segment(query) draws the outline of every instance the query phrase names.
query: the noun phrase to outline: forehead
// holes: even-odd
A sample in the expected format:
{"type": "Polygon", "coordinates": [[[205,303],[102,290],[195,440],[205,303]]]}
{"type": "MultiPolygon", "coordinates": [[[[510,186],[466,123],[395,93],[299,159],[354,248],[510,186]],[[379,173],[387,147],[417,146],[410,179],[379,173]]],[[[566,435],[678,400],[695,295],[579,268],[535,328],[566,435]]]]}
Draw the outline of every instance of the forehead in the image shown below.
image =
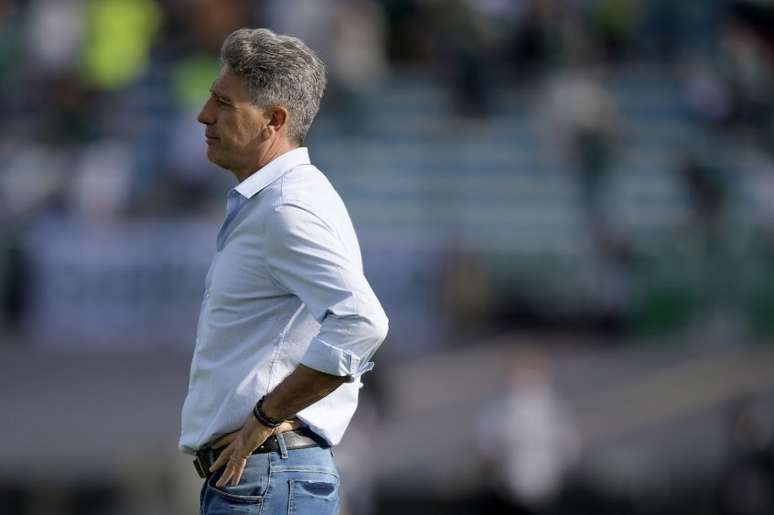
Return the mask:
{"type": "Polygon", "coordinates": [[[220,96],[226,97],[234,101],[250,101],[250,96],[244,79],[234,74],[226,65],[222,66],[216,79],[213,83],[211,88],[212,92],[220,96]]]}

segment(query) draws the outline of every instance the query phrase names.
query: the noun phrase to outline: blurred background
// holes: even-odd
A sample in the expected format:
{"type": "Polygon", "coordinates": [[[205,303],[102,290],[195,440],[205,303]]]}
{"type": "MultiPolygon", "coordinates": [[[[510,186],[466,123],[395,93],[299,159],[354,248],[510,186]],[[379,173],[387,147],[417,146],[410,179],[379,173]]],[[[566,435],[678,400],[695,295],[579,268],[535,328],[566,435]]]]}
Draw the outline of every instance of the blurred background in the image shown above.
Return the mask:
{"type": "Polygon", "coordinates": [[[203,282],[233,177],[206,161],[203,129],[195,120],[217,70],[219,44],[235,28],[262,26],[301,37],[327,61],[331,85],[307,142],[313,160],[342,194],[359,234],[367,275],[391,319],[391,331],[368,375],[359,411],[336,453],[350,514],[770,514],[774,512],[774,1],[695,0],[0,0],[0,435],[0,513],[12,515],[170,515],[198,513],[199,478],[176,448],[203,282]]]}

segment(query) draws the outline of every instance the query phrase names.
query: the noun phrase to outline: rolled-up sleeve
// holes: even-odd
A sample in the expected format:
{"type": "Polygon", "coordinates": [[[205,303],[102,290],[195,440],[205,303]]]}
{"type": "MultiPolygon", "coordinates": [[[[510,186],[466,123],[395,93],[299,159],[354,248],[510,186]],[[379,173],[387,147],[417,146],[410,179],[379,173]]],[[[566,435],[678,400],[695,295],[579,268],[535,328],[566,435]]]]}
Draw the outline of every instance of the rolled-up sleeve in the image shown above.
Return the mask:
{"type": "Polygon", "coordinates": [[[349,383],[374,366],[370,360],[385,338],[388,330],[388,319],[364,275],[356,242],[346,245],[332,227],[313,212],[300,205],[284,203],[276,208],[266,223],[266,260],[270,274],[280,287],[297,296],[321,325],[320,333],[312,340],[300,363],[323,373],[346,377],[349,383]]]}

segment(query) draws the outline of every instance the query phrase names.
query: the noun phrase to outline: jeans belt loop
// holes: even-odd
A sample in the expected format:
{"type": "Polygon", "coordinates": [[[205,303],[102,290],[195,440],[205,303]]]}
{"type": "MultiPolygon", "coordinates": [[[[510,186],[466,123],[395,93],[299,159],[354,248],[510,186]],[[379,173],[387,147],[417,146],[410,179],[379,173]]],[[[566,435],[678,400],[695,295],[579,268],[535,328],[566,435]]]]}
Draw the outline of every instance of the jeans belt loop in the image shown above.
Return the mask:
{"type": "Polygon", "coordinates": [[[280,454],[282,459],[288,459],[288,451],[286,442],[283,433],[276,433],[274,436],[279,444],[280,450],[280,454]]]}

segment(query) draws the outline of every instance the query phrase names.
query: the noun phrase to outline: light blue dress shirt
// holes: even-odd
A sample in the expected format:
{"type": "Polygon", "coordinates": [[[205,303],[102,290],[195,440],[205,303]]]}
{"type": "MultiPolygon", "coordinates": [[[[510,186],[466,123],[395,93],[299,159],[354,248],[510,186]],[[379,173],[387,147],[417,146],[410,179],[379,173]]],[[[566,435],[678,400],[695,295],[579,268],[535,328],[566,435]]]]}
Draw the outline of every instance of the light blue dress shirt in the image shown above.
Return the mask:
{"type": "Polygon", "coordinates": [[[298,413],[298,417],[333,445],[338,444],[357,406],[361,374],[373,368],[371,358],[386,336],[389,321],[363,273],[359,244],[345,205],[325,176],[310,163],[307,148],[297,148],[276,158],[228,192],[226,218],[217,238],[217,250],[206,278],[187,395],[183,405],[179,449],[189,455],[217,437],[241,428],[257,400],[274,388],[300,364],[325,373],[347,377],[347,381],[334,392],[298,413]]]}

